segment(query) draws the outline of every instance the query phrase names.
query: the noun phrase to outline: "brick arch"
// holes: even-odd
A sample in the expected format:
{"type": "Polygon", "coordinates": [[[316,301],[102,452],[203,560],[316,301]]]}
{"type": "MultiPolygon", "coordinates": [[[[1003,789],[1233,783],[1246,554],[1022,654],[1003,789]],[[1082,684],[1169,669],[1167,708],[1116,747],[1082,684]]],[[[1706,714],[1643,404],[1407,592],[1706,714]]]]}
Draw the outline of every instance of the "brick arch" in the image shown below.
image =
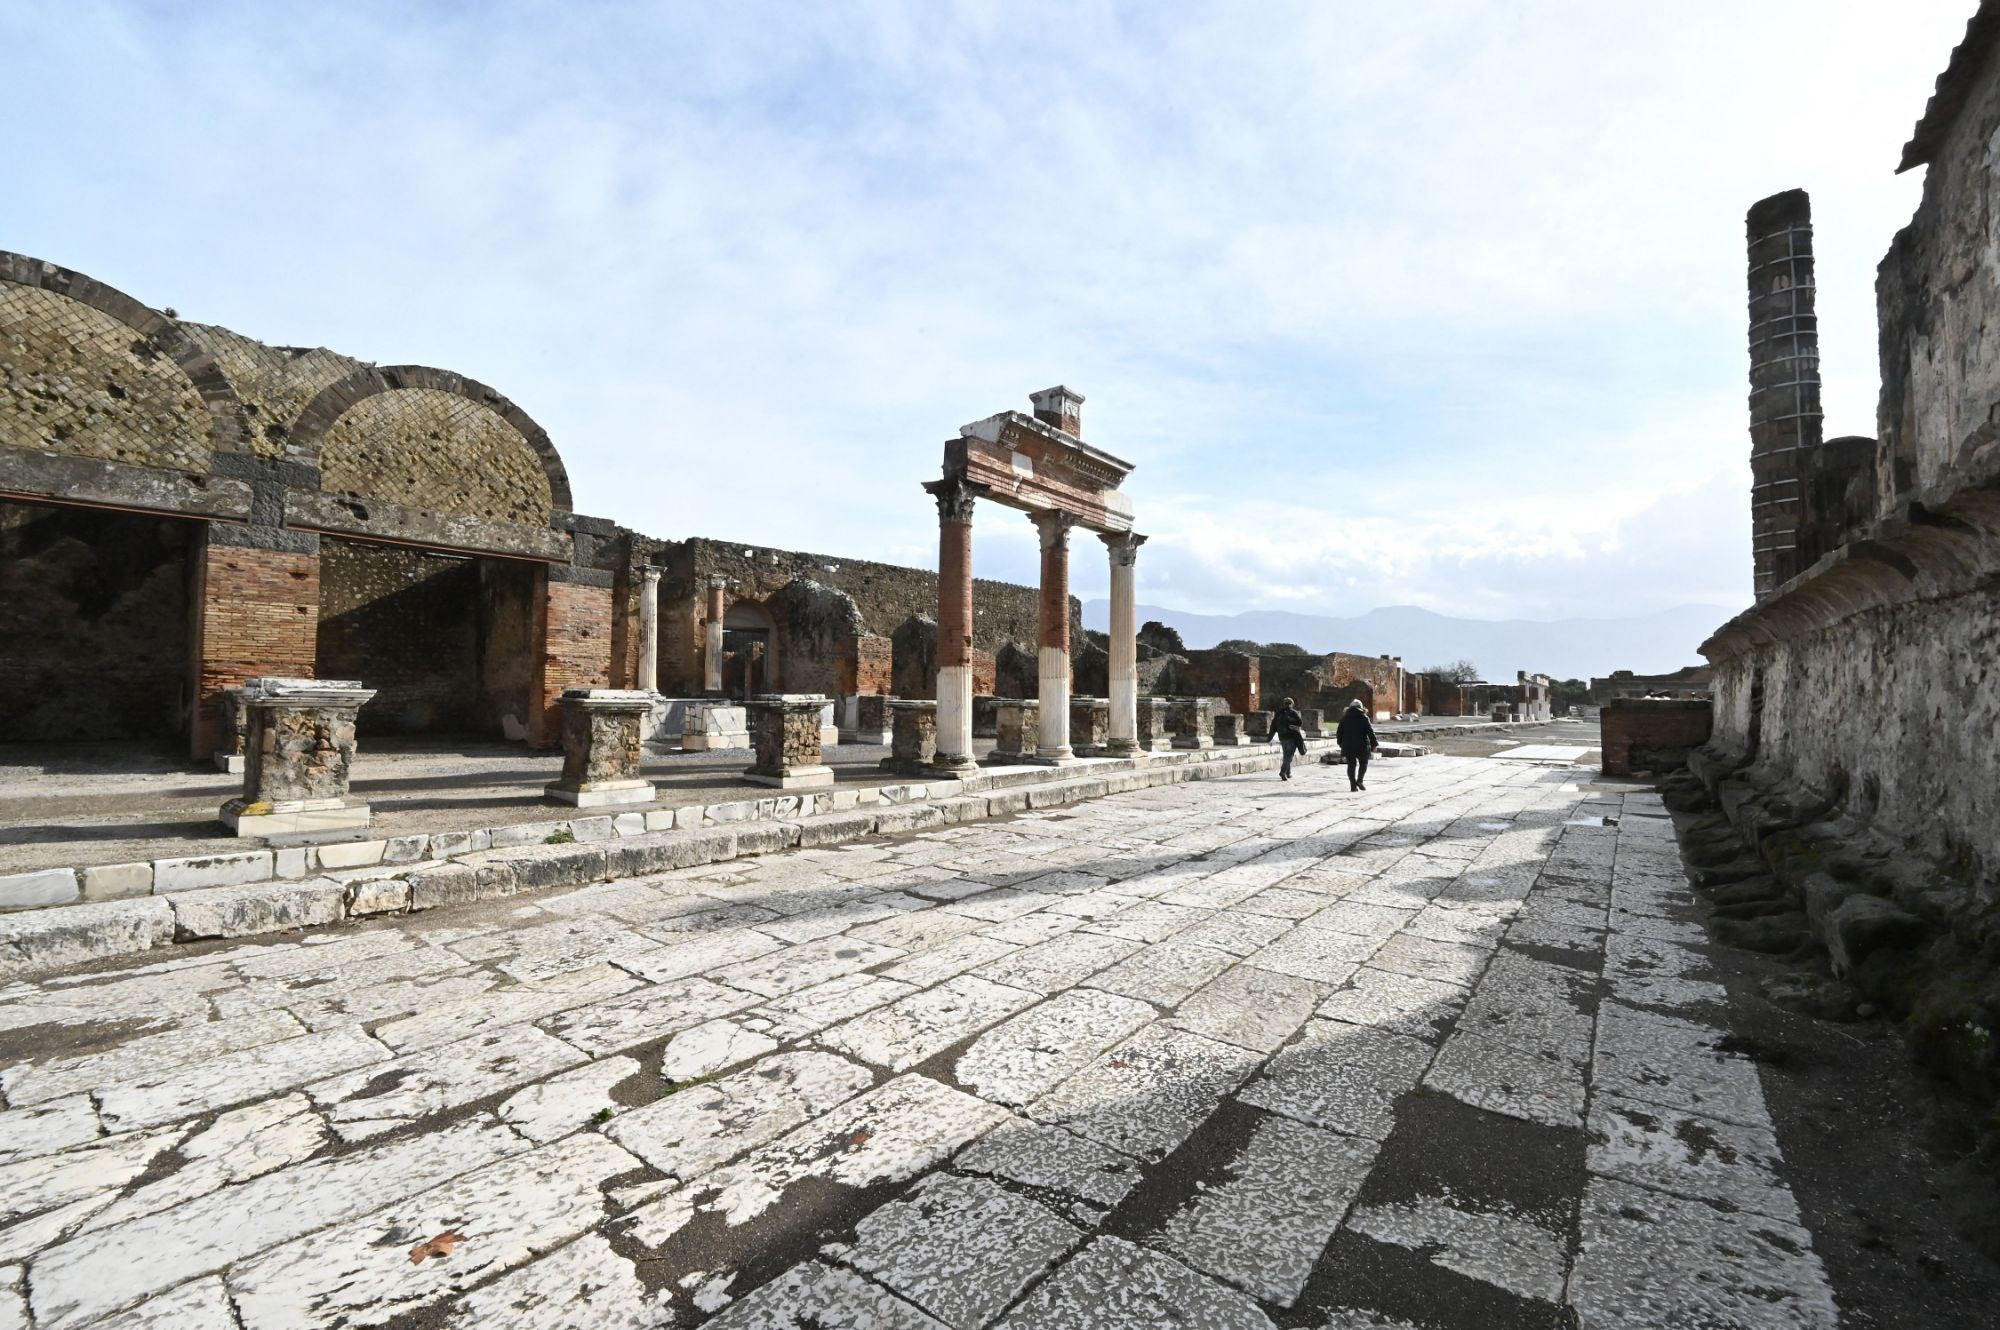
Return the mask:
{"type": "Polygon", "coordinates": [[[302,460],[318,465],[326,438],[340,419],[361,403],[380,394],[409,389],[427,390],[459,396],[493,412],[513,428],[536,456],[547,480],[554,511],[571,512],[573,501],[564,463],[545,430],[509,399],[483,383],[450,371],[420,366],[367,367],[352,373],[325,388],[306,405],[289,430],[289,441],[302,460]]]}
{"type": "Polygon", "coordinates": [[[76,271],[15,252],[0,250],[0,286],[11,285],[58,296],[97,312],[132,331],[138,340],[130,350],[135,356],[142,348],[173,363],[201,402],[209,428],[211,452],[246,452],[252,435],[245,406],[213,355],[191,338],[174,317],[145,305],[122,291],[76,271]]]}

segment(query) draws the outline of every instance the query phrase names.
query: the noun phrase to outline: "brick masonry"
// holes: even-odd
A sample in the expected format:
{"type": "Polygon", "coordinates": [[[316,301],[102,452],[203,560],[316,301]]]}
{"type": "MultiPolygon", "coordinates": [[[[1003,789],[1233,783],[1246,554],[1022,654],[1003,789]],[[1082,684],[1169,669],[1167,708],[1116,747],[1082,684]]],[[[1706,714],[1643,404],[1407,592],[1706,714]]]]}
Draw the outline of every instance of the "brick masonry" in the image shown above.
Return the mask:
{"type": "Polygon", "coordinates": [[[260,675],[315,677],[320,593],[319,554],[227,546],[205,542],[195,559],[193,654],[196,662],[196,693],[191,752],[203,758],[225,741],[226,718],[219,698],[223,690],[260,675]]]}
{"type": "Polygon", "coordinates": [[[1687,752],[1709,741],[1713,710],[1708,700],[1621,698],[1607,703],[1601,710],[1601,743],[1605,775],[1629,775],[1638,770],[1662,771],[1685,766],[1687,752]]]}
{"type": "Polygon", "coordinates": [[[602,688],[610,686],[613,589],[551,579],[537,619],[539,650],[535,695],[539,702],[529,722],[529,744],[536,748],[558,747],[561,737],[561,711],[556,701],[567,688],[602,688]]]}

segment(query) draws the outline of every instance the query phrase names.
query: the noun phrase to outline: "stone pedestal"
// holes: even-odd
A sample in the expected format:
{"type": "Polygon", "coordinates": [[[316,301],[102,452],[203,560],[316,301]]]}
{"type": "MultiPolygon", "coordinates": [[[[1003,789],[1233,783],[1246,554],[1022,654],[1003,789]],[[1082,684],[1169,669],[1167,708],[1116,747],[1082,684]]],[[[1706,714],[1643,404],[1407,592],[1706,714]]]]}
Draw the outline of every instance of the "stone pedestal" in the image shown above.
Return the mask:
{"type": "Polygon", "coordinates": [[[219,819],[239,836],[287,836],[345,832],[367,828],[371,816],[367,802],[349,798],[357,712],[375,693],[358,682],[266,677],[247,680],[241,694],[247,716],[243,794],[223,804],[219,819]]]}
{"type": "Polygon", "coordinates": [[[1213,704],[1205,698],[1176,698],[1171,700],[1169,723],[1173,733],[1171,746],[1178,749],[1200,750],[1212,748],[1214,744],[1211,723],[1213,704]]]}
{"type": "Polygon", "coordinates": [[[223,743],[212,754],[218,771],[239,775],[244,772],[247,741],[247,713],[243,701],[242,687],[232,687],[220,691],[219,700],[223,721],[223,743]]]}
{"type": "Polygon", "coordinates": [[[1324,738],[1325,734],[1322,728],[1322,710],[1315,708],[1301,708],[1300,713],[1302,720],[1302,733],[1305,738],[1311,739],[1324,738]]]}
{"type": "Polygon", "coordinates": [[[1512,708],[1504,704],[1497,704],[1492,707],[1491,718],[1496,722],[1510,722],[1513,718],[1512,708]]]}
{"type": "Polygon", "coordinates": [[[1036,753],[1039,728],[1039,700],[999,699],[996,709],[996,746],[986,759],[987,764],[1015,764],[1033,761],[1036,753]]]}
{"type": "Polygon", "coordinates": [[[655,699],[649,690],[569,689],[560,696],[564,765],[560,779],[544,787],[545,799],[582,808],[653,802],[655,786],[642,777],[640,767],[645,735],[655,699]]]}
{"type": "Polygon", "coordinates": [[[1216,747],[1238,747],[1249,743],[1250,739],[1243,727],[1244,716],[1226,713],[1217,715],[1213,719],[1213,739],[1216,747]]]}
{"type": "Polygon", "coordinates": [[[1071,742],[1073,750],[1080,756],[1099,757],[1109,755],[1109,724],[1112,708],[1109,699],[1074,695],[1071,700],[1071,742]]]}
{"type": "Polygon", "coordinates": [[[746,705],[755,764],[745,771],[743,778],[751,783],[783,789],[809,789],[829,787],[835,782],[832,769],[822,763],[821,724],[828,699],[818,694],[767,694],[750,697],[746,705]]]}
{"type": "Polygon", "coordinates": [[[990,695],[975,694],[972,699],[972,734],[974,738],[998,738],[998,708],[1005,699],[990,695]]]}
{"type": "Polygon", "coordinates": [[[875,694],[851,695],[844,699],[843,724],[839,732],[839,742],[843,744],[861,744],[887,746],[892,742],[892,722],[887,697],[875,694]]]}
{"type": "Polygon", "coordinates": [[[1172,735],[1168,723],[1168,699],[1153,697],[1137,697],[1134,702],[1135,714],[1135,746],[1137,752],[1157,752],[1170,749],[1172,735]]]}
{"type": "Polygon", "coordinates": [[[688,705],[683,718],[682,747],[689,752],[725,749],[749,749],[750,743],[746,708],[732,704],[709,702],[699,702],[688,705]]]}
{"type": "Polygon", "coordinates": [[[1249,741],[1257,743],[1268,742],[1272,736],[1272,713],[1267,711],[1256,711],[1247,713],[1240,718],[1242,722],[1242,731],[1249,741]]]}
{"type": "Polygon", "coordinates": [[[926,700],[888,699],[885,704],[891,717],[892,753],[880,764],[884,770],[903,775],[919,776],[935,774],[938,748],[937,703],[926,700]]]}

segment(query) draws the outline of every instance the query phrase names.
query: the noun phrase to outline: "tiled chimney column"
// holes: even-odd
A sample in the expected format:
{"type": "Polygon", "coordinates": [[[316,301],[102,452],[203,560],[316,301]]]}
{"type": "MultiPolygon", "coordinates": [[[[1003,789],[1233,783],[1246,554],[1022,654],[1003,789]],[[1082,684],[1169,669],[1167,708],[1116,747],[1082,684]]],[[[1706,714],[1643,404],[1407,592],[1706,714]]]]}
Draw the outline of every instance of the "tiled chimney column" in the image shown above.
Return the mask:
{"type": "Polygon", "coordinates": [[[1803,190],[1789,190],[1757,202],[1747,214],[1750,392],[1754,592],[1761,601],[1800,571],[1798,547],[1804,500],[1800,480],[1808,461],[1806,453],[1821,446],[1823,433],[1810,201],[1803,190]]]}
{"type": "Polygon", "coordinates": [[[1069,742],[1069,698],[1071,682],[1068,576],[1068,534],[1076,520],[1060,512],[1045,512],[1034,515],[1041,542],[1041,574],[1039,616],[1039,723],[1038,758],[1043,761],[1060,761],[1075,757],[1069,742]]]}
{"type": "Polygon", "coordinates": [[[971,542],[975,487],[956,477],[926,484],[938,504],[940,525],[939,586],[936,699],[937,767],[967,771],[974,767],[972,724],[973,671],[972,660],[973,608],[971,542]]]}
{"type": "Polygon", "coordinates": [[[660,572],[657,568],[647,567],[642,572],[639,611],[641,638],[637,686],[640,690],[650,693],[658,692],[658,593],[660,572]]]}
{"type": "Polygon", "coordinates": [[[722,690],[724,595],[727,579],[720,575],[712,575],[709,584],[706,609],[704,639],[704,692],[718,696],[722,690]]]}
{"type": "Polygon", "coordinates": [[[1101,536],[1108,548],[1110,581],[1109,665],[1109,712],[1107,750],[1111,756],[1125,757],[1137,752],[1137,716],[1135,563],[1138,549],[1148,537],[1134,533],[1101,536]]]}
{"type": "Polygon", "coordinates": [[[1084,397],[1065,386],[1057,386],[1030,394],[1034,418],[1081,439],[1080,412],[1084,397]]]}

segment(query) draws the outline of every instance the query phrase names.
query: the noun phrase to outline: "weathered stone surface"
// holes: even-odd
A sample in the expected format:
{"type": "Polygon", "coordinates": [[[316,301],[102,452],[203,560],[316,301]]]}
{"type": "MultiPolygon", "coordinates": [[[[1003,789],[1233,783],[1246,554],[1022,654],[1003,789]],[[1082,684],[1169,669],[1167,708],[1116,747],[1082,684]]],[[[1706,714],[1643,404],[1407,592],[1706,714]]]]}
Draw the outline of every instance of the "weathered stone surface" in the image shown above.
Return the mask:
{"type": "Polygon", "coordinates": [[[1330,1021],[1313,1021],[1299,1041],[1272,1059],[1264,1074],[1244,1089],[1241,1100],[1304,1122],[1375,1140],[1386,1138],[1392,1125],[1395,1099],[1415,1086],[1431,1061],[1434,1050],[1420,1042],[1368,1028],[1330,1021]]]}
{"type": "Polygon", "coordinates": [[[428,1049],[309,1086],[308,1092],[336,1134],[345,1141],[364,1140],[418,1120],[552,1074],[587,1060],[585,1054],[531,1026],[513,1026],[478,1034],[462,1041],[428,1049]]]}
{"type": "Polygon", "coordinates": [[[1099,1053],[1155,1018],[1154,1009],[1146,1003],[1105,993],[1077,990],[1060,995],[1009,1020],[980,1036],[958,1060],[954,1073],[958,1081],[986,1099],[1017,1107],[1046,1093],[1094,1059],[1099,1053]]]}
{"type": "Polygon", "coordinates": [[[1234,1090],[1253,1070],[1258,1058],[1245,1050],[1154,1024],[1101,1056],[1093,1064],[1029,1106],[1027,1113],[1037,1120],[1063,1126],[1095,1141],[1147,1161],[1158,1160],[1180,1144],[1213,1109],[1222,1096],[1234,1090]]]}
{"type": "Polygon", "coordinates": [[[884,1206],[858,1223],[855,1242],[843,1259],[953,1326],[984,1326],[1009,1305],[1026,1285],[1083,1238],[1082,1233],[1034,1202],[987,1181],[936,1174],[919,1185],[908,1199],[884,1206]]]}
{"type": "Polygon", "coordinates": [[[825,1044],[892,1071],[904,1070],[1036,1001],[1037,994],[963,974],[870,1014],[831,1028],[820,1037],[825,1044]]]}
{"type": "Polygon", "coordinates": [[[356,1028],[346,1027],[301,1036],[213,1058],[201,1064],[107,1088],[99,1095],[100,1109],[107,1126],[127,1128],[157,1125],[285,1090],[362,1065],[387,1060],[388,1050],[356,1028]]]}
{"type": "Polygon", "coordinates": [[[240,937],[337,922],[346,912],[346,887],[331,878],[315,878],[300,882],[276,883],[175,893],[169,900],[173,910],[176,936],[182,940],[240,937]]]}
{"type": "Polygon", "coordinates": [[[775,1139],[868,1088],[872,1078],[863,1068],[830,1054],[811,1052],[773,1056],[720,1080],[684,1089],[615,1118],[604,1130],[614,1140],[675,1181],[694,1179],[763,1143],[775,1139]]]}
{"type": "Polygon", "coordinates": [[[154,869],[154,892],[165,893],[259,882],[271,878],[274,870],[272,851],[260,850],[225,854],[155,860],[154,869]]]}
{"type": "Polygon", "coordinates": [[[1271,1330],[1272,1323],[1249,1297],[1209,1281],[1167,1257],[1116,1238],[1099,1238],[1038,1288],[998,1325],[1008,1330],[1129,1330],[1178,1324],[1223,1330],[1271,1330]]]}
{"type": "Polygon", "coordinates": [[[85,904],[0,918],[0,980],[97,959],[148,950],[173,939],[173,913],[166,900],[136,899],[85,904]]]}
{"type": "Polygon", "coordinates": [[[854,1272],[813,1262],[797,1267],[756,1290],[706,1323],[710,1330],[858,1330],[943,1330],[944,1324],[854,1272]]]}
{"type": "Polygon", "coordinates": [[[672,1325],[671,1310],[663,1305],[664,1299],[647,1293],[631,1263],[618,1255],[602,1237],[588,1235],[461,1298],[444,1324],[451,1330],[645,1330],[672,1325]]]}
{"type": "Polygon", "coordinates": [[[61,868],[22,873],[0,875],[0,910],[15,910],[67,904],[78,900],[83,896],[77,873],[74,869],[61,868]]]}

